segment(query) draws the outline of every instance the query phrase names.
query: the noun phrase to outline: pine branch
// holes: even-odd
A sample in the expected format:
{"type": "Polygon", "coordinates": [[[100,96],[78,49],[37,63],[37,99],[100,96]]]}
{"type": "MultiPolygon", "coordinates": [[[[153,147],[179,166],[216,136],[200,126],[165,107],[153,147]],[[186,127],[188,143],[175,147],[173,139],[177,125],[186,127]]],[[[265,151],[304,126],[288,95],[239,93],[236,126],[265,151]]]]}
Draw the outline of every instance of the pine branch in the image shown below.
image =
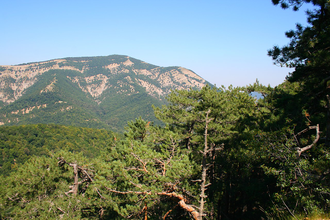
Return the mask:
{"type": "Polygon", "coordinates": [[[184,196],[176,193],[174,192],[156,192],[154,193],[150,191],[122,191],[114,190],[110,188],[107,187],[105,188],[111,192],[124,195],[128,194],[147,195],[153,195],[151,194],[163,196],[173,197],[179,200],[178,205],[179,203],[179,206],[191,214],[194,220],[198,220],[199,218],[199,214],[193,206],[191,205],[186,204],[186,200],[184,196]]]}

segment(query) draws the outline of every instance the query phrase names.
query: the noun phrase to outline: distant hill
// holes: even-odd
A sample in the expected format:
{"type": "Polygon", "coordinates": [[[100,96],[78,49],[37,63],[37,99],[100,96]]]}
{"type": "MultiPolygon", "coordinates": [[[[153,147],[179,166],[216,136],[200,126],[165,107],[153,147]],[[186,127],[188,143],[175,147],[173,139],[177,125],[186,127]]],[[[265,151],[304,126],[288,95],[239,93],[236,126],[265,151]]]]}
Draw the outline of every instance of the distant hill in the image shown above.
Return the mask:
{"type": "Polygon", "coordinates": [[[165,97],[173,89],[199,89],[209,83],[190,70],[180,67],[159,67],[128,56],[117,55],[110,56],[67,58],[10,66],[0,66],[0,125],[17,125],[42,123],[47,124],[51,123],[74,126],[110,129],[114,131],[122,131],[127,122],[140,116],[146,120],[156,121],[151,105],[159,106],[166,103],[165,97]]]}

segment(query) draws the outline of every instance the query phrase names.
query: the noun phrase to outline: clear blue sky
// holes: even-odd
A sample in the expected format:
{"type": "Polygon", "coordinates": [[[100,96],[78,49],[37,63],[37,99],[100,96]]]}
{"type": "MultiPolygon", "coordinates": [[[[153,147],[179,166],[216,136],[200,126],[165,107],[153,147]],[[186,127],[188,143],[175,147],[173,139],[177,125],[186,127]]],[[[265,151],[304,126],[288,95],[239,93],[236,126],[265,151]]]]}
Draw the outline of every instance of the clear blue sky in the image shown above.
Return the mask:
{"type": "Polygon", "coordinates": [[[270,0],[134,0],[40,0],[1,0],[0,5],[0,65],[14,65],[24,63],[49,60],[57,58],[91,56],[102,56],[116,54],[131,56],[149,63],[161,66],[181,66],[192,70],[212,84],[242,86],[255,82],[257,78],[262,84],[275,86],[283,82],[287,74],[291,70],[274,66],[271,58],[267,56],[267,50],[275,45],[284,46],[290,41],[284,35],[285,31],[295,28],[296,23],[306,24],[305,6],[298,13],[273,6],[270,0]]]}

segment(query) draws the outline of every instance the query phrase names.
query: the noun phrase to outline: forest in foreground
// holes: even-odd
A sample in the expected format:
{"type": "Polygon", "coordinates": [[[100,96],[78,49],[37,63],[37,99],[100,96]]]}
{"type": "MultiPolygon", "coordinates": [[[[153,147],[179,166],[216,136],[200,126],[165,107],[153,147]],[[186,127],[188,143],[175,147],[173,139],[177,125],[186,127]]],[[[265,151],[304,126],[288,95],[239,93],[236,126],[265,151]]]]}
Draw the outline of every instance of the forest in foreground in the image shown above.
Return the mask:
{"type": "Polygon", "coordinates": [[[284,83],[274,88],[257,83],[243,87],[205,87],[200,90],[175,90],[167,98],[168,104],[161,107],[154,107],[154,116],[165,124],[160,126],[139,118],[128,123],[123,136],[108,131],[52,125],[35,125],[11,127],[3,126],[0,135],[1,164],[0,213],[2,219],[193,219],[329,219],[330,207],[330,101],[329,93],[330,69],[330,0],[273,0],[273,4],[280,4],[284,8],[292,7],[297,11],[302,3],[311,3],[318,9],[308,12],[309,28],[297,24],[297,29],[286,33],[291,43],[281,48],[275,47],[267,52],[276,64],[295,68],[284,83]],[[264,98],[258,99],[251,96],[251,92],[259,92],[264,98]]]}

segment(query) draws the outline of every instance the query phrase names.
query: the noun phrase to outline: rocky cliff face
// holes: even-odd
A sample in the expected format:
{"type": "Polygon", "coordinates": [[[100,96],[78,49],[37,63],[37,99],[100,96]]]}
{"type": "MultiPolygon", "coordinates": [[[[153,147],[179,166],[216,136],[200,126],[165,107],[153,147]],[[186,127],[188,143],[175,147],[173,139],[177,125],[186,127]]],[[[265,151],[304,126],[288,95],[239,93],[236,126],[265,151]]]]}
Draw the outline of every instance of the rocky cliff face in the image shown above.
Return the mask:
{"type": "MultiPolygon", "coordinates": [[[[57,111],[68,112],[74,109],[83,109],[86,107],[83,103],[86,101],[90,107],[96,109],[97,114],[90,111],[89,117],[97,117],[94,121],[100,120],[109,125],[109,120],[117,110],[128,104],[122,103],[123,99],[138,105],[143,103],[156,104],[164,103],[164,97],[174,89],[199,89],[208,84],[205,80],[190,70],[180,67],[159,67],[127,56],[113,55],[104,57],[88,57],[57,59],[43,62],[39,62],[12,66],[0,66],[0,125],[7,124],[36,123],[43,123],[45,120],[36,121],[27,120],[27,117],[18,117],[30,114],[30,118],[36,118],[39,114],[36,110],[46,109],[52,106],[53,110],[47,110],[55,114],[56,106],[62,105],[57,111]],[[105,118],[101,119],[96,115],[100,113],[105,118]],[[107,114],[107,109],[112,109],[112,114],[107,114]],[[93,106],[89,101],[94,103],[99,107],[93,106]]],[[[137,113],[131,116],[138,117],[137,113]]]]}
{"type": "MultiPolygon", "coordinates": [[[[25,90],[38,81],[39,76],[50,70],[73,70],[82,74],[72,78],[68,76],[69,79],[80,87],[82,91],[89,94],[97,100],[108,89],[112,87],[116,88],[120,91],[123,86],[129,86],[128,95],[138,92],[134,88],[133,84],[136,83],[145,88],[148,94],[155,97],[160,98],[165,96],[169,93],[171,89],[177,89],[202,88],[206,83],[206,81],[190,70],[180,67],[174,67],[164,68],[151,65],[127,56],[120,56],[120,60],[117,56],[109,56],[107,62],[97,68],[102,69],[101,73],[96,72],[92,75],[83,74],[94,67],[89,65],[93,58],[78,58],[58,59],[49,61],[13,66],[0,66],[0,101],[7,104],[11,103],[15,101],[24,94],[25,90]],[[126,74],[131,72],[137,76],[133,78],[129,76],[115,82],[111,82],[111,75],[122,74],[126,74]],[[145,76],[151,80],[148,81],[138,76],[145,76]],[[141,62],[145,68],[141,67],[141,62]],[[135,63],[139,64],[136,67],[135,63]]],[[[52,86],[57,81],[54,77],[54,81],[43,90],[43,92],[51,90],[52,86]]]]}

